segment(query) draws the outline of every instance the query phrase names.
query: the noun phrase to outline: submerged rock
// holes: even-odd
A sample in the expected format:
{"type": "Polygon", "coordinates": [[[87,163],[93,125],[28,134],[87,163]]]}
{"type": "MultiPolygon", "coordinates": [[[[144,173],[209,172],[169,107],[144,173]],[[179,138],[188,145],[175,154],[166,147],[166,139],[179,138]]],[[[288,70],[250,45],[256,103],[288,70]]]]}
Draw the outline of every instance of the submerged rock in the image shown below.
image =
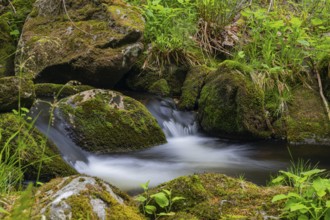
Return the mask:
{"type": "Polygon", "coordinates": [[[107,90],[88,90],[69,97],[59,102],[59,108],[67,124],[67,129],[73,139],[79,146],[88,151],[100,153],[115,152],[124,152],[141,149],[166,142],[165,136],[158,124],[156,120],[140,102],[116,92],[107,90]]]}
{"type": "Polygon", "coordinates": [[[105,219],[126,220],[138,220],[143,219],[139,213],[137,208],[133,206],[130,206],[131,201],[128,196],[116,188],[96,178],[85,176],[73,176],[69,177],[55,179],[41,187],[35,194],[36,202],[33,208],[33,215],[32,219],[40,219],[61,220],[71,219],[73,220],[84,219],[107,220],[105,219]]]}
{"type": "Polygon", "coordinates": [[[67,164],[61,157],[55,145],[48,141],[47,138],[32,126],[32,122],[28,124],[25,120],[18,116],[10,113],[0,114],[0,131],[1,135],[0,142],[0,151],[5,147],[11,150],[11,155],[15,155],[15,153],[20,153],[21,164],[23,168],[25,179],[30,180],[36,180],[38,176],[39,166],[41,162],[42,164],[40,172],[39,181],[47,181],[52,178],[76,174],[76,171],[67,164]]]}
{"type": "Polygon", "coordinates": [[[24,26],[19,46],[22,51],[17,62],[26,61],[24,68],[25,76],[33,79],[38,82],[48,82],[64,84],[70,80],[78,80],[84,84],[105,87],[113,87],[131,68],[143,48],[141,41],[144,29],[144,21],[142,16],[137,10],[132,7],[127,5],[120,0],[113,1],[109,0],[102,0],[98,1],[86,0],[79,1],[73,0],[38,0],[35,4],[32,12],[26,22],[24,26]]]}
{"type": "Polygon", "coordinates": [[[151,190],[151,194],[158,192],[164,189],[172,190],[172,196],[181,196],[185,198],[173,204],[172,211],[177,212],[174,216],[167,218],[170,219],[206,219],[210,220],[227,219],[276,219],[281,213],[279,204],[273,204],[271,201],[274,195],[288,192],[289,188],[281,186],[269,187],[261,187],[249,182],[239,179],[232,178],[222,174],[200,174],[198,175],[186,176],[180,177],[169,182],[162,184],[154,189],[151,190]]]}
{"type": "Polygon", "coordinates": [[[19,77],[2,77],[4,78],[0,78],[0,112],[10,112],[14,109],[17,110],[18,108],[19,102],[21,107],[31,108],[29,107],[31,107],[33,103],[35,98],[35,94],[33,82],[31,80],[23,79],[19,77]]]}
{"type": "Polygon", "coordinates": [[[234,138],[263,138],[269,136],[265,120],[264,111],[264,104],[263,93],[260,88],[253,84],[244,73],[248,73],[250,69],[234,61],[225,61],[218,67],[217,71],[210,73],[207,78],[205,86],[203,87],[199,101],[199,115],[201,126],[208,133],[218,136],[222,136],[234,138]]]}

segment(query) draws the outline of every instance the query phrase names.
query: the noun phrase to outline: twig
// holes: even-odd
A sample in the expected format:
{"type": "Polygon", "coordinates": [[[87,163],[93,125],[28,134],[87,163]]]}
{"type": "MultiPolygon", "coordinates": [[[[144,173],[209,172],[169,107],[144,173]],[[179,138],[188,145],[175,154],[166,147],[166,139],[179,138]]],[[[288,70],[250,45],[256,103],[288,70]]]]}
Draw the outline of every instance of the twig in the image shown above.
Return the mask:
{"type": "Polygon", "coordinates": [[[316,69],[318,68],[314,68],[315,72],[316,72],[319,88],[319,92],[323,102],[325,109],[326,110],[329,121],[330,121],[330,112],[328,102],[325,96],[324,96],[322,83],[320,75],[318,70],[316,69]]]}
{"type": "Polygon", "coordinates": [[[273,0],[270,0],[269,7],[268,6],[268,11],[269,13],[273,5],[273,0]]]}
{"type": "Polygon", "coordinates": [[[17,13],[15,7],[14,6],[10,0],[8,0],[9,3],[13,10],[14,14],[16,14],[17,13]]]}
{"type": "Polygon", "coordinates": [[[92,34],[85,31],[78,27],[74,22],[69,15],[68,10],[67,12],[66,4],[65,0],[62,0],[63,6],[65,13],[72,24],[73,26],[82,32],[88,35],[94,36],[92,34]]]}

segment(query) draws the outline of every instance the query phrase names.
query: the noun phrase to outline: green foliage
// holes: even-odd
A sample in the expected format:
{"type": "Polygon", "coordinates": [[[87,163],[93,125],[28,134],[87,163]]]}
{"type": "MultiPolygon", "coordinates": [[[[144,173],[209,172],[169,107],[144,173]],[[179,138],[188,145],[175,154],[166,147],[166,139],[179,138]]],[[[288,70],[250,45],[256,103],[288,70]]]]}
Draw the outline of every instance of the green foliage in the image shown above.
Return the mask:
{"type": "Polygon", "coordinates": [[[273,197],[272,202],[276,202],[284,200],[285,202],[282,214],[282,216],[288,219],[316,219],[314,220],[323,219],[330,219],[330,202],[329,198],[330,192],[330,179],[319,177],[326,171],[321,169],[312,169],[312,170],[301,172],[297,175],[291,172],[285,171],[280,171],[281,175],[280,175],[271,182],[275,184],[286,182],[288,181],[293,184],[294,191],[286,194],[280,194],[273,197]]]}
{"type": "Polygon", "coordinates": [[[150,195],[148,191],[149,189],[149,184],[150,180],[145,183],[140,185],[144,191],[143,195],[139,195],[134,199],[139,202],[142,210],[143,214],[150,217],[154,219],[157,219],[162,216],[171,216],[175,214],[175,213],[171,211],[172,209],[172,205],[176,202],[185,199],[184,197],[177,196],[173,197],[172,192],[173,191],[164,189],[160,192],[155,193],[150,195]]]}
{"type": "Polygon", "coordinates": [[[153,0],[147,0],[142,6],[142,10],[143,14],[146,19],[146,24],[144,37],[147,42],[150,43],[147,52],[147,56],[143,67],[163,72],[166,65],[174,63],[179,64],[186,65],[194,63],[196,60],[194,56],[189,49],[194,46],[192,36],[195,32],[195,27],[196,19],[194,5],[191,0],[173,0],[169,1],[153,0]]]}

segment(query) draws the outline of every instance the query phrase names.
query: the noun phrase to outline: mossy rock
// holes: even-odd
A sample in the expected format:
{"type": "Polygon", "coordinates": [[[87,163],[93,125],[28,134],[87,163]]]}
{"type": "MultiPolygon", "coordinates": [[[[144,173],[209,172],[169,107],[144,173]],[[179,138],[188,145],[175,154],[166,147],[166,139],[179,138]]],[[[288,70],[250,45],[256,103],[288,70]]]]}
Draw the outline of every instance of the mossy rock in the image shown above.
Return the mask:
{"type": "Polygon", "coordinates": [[[19,105],[19,102],[21,107],[29,108],[31,107],[33,103],[35,98],[35,94],[33,82],[30,80],[24,79],[17,77],[2,77],[4,78],[0,78],[0,112],[10,112],[14,109],[17,110],[19,105]]]}
{"type": "Polygon", "coordinates": [[[209,73],[204,87],[203,87],[199,101],[199,116],[201,127],[207,132],[213,135],[234,138],[265,138],[270,135],[265,122],[264,105],[264,96],[263,91],[252,82],[246,74],[250,69],[239,63],[232,61],[225,61],[220,65],[216,71],[209,73]]]}
{"type": "Polygon", "coordinates": [[[39,84],[35,84],[35,92],[37,97],[53,97],[62,98],[70,96],[78,93],[84,91],[88,90],[93,89],[93,87],[85,85],[81,85],[65,84],[59,84],[45,83],[41,83],[39,84]]]}
{"type": "Polygon", "coordinates": [[[144,71],[141,66],[137,65],[132,69],[125,79],[125,83],[130,90],[145,92],[149,92],[151,88],[160,83],[166,80],[170,91],[168,92],[173,96],[180,96],[182,87],[188,70],[187,67],[182,66],[178,66],[173,64],[165,67],[164,66],[162,70],[154,71],[148,69],[144,71]]]}
{"type": "Polygon", "coordinates": [[[17,150],[19,147],[20,151],[21,161],[24,173],[25,179],[30,180],[36,180],[38,173],[40,162],[42,163],[39,179],[39,181],[49,181],[51,178],[65,176],[76,174],[76,171],[67,164],[61,157],[55,145],[48,141],[47,138],[32,126],[32,122],[28,123],[25,120],[18,116],[10,113],[0,114],[0,129],[2,138],[0,140],[0,151],[4,148],[8,140],[12,139],[7,146],[11,151],[12,156],[17,150]]]}
{"type": "Polygon", "coordinates": [[[289,143],[294,144],[319,144],[330,145],[330,123],[327,117],[322,101],[318,92],[301,86],[292,91],[293,98],[288,107],[288,115],[279,120],[278,124],[283,126],[284,132],[289,143]]]}
{"type": "Polygon", "coordinates": [[[179,107],[180,109],[187,110],[194,110],[198,108],[198,99],[199,99],[202,88],[204,86],[206,77],[210,71],[212,70],[205,66],[195,66],[197,67],[192,67],[187,74],[187,75],[182,88],[182,93],[180,98],[179,107]]]}
{"type": "Polygon", "coordinates": [[[47,219],[69,219],[76,220],[83,219],[102,220],[106,219],[121,220],[140,220],[144,219],[139,212],[137,208],[131,205],[132,203],[130,198],[124,193],[115,187],[99,179],[87,176],[72,176],[64,178],[57,178],[48,183],[43,185],[35,194],[35,202],[32,213],[32,219],[39,219],[43,216],[47,219]]]}
{"type": "Polygon", "coordinates": [[[14,75],[14,61],[16,49],[17,42],[23,25],[26,18],[28,14],[32,10],[32,6],[35,0],[11,0],[12,7],[7,1],[1,1],[0,12],[0,77],[5,76],[14,75]],[[12,11],[14,7],[16,11],[12,11]]]}
{"type": "Polygon", "coordinates": [[[107,90],[89,90],[69,97],[59,102],[59,107],[63,116],[67,123],[67,128],[72,138],[79,146],[88,151],[100,153],[115,152],[124,152],[143,149],[155,145],[161,144],[166,142],[165,135],[157,123],[156,119],[150,114],[143,104],[133,99],[116,92],[107,90]]]}
{"type": "Polygon", "coordinates": [[[261,187],[249,182],[243,180],[232,178],[222,174],[215,174],[209,173],[207,174],[202,174],[180,177],[169,182],[162,184],[154,189],[151,190],[151,193],[159,192],[164,189],[172,190],[172,196],[181,196],[186,198],[173,204],[172,209],[178,214],[168,219],[186,219],[181,217],[182,216],[188,215],[192,219],[206,219],[210,220],[227,219],[264,219],[265,216],[279,216],[281,213],[279,205],[271,202],[273,196],[283,193],[287,193],[290,189],[287,187],[278,186],[272,187],[261,187]]]}
{"type": "Polygon", "coordinates": [[[64,84],[71,80],[77,80],[84,84],[93,86],[110,88],[114,86],[131,68],[137,59],[143,47],[141,40],[144,30],[144,19],[137,9],[127,5],[121,0],[112,1],[108,0],[102,0],[98,1],[90,0],[65,0],[66,7],[64,11],[62,2],[55,0],[38,0],[35,5],[32,12],[24,25],[23,31],[19,45],[24,45],[24,50],[18,55],[17,63],[26,61],[24,67],[25,77],[32,79],[39,83],[53,83],[64,84]]]}
{"type": "Polygon", "coordinates": [[[166,96],[165,97],[170,95],[170,89],[168,84],[166,80],[164,79],[160,79],[154,83],[149,87],[148,92],[154,94],[162,96],[166,96]]]}

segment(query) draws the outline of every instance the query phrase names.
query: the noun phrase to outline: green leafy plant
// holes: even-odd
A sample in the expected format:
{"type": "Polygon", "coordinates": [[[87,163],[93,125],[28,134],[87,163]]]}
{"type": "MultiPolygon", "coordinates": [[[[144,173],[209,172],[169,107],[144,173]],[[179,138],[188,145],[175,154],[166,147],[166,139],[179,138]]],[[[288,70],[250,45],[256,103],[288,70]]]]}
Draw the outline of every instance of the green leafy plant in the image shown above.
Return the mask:
{"type": "Polygon", "coordinates": [[[176,202],[185,199],[184,197],[177,196],[173,197],[172,192],[173,191],[164,189],[160,192],[153,194],[149,195],[149,185],[150,181],[145,182],[147,183],[141,184],[141,186],[144,191],[143,195],[139,195],[134,199],[139,202],[142,210],[143,214],[147,216],[151,216],[153,219],[157,219],[162,216],[170,216],[175,214],[172,210],[172,205],[176,202]]]}
{"type": "Polygon", "coordinates": [[[321,219],[330,219],[330,202],[329,198],[330,194],[330,179],[319,177],[326,171],[322,169],[312,169],[312,170],[301,172],[297,175],[290,172],[284,171],[280,171],[281,175],[280,175],[271,182],[277,184],[289,181],[293,184],[294,191],[287,194],[280,194],[273,197],[272,202],[285,201],[282,216],[288,219],[297,219],[301,220],[314,219],[316,220],[321,219]]]}

